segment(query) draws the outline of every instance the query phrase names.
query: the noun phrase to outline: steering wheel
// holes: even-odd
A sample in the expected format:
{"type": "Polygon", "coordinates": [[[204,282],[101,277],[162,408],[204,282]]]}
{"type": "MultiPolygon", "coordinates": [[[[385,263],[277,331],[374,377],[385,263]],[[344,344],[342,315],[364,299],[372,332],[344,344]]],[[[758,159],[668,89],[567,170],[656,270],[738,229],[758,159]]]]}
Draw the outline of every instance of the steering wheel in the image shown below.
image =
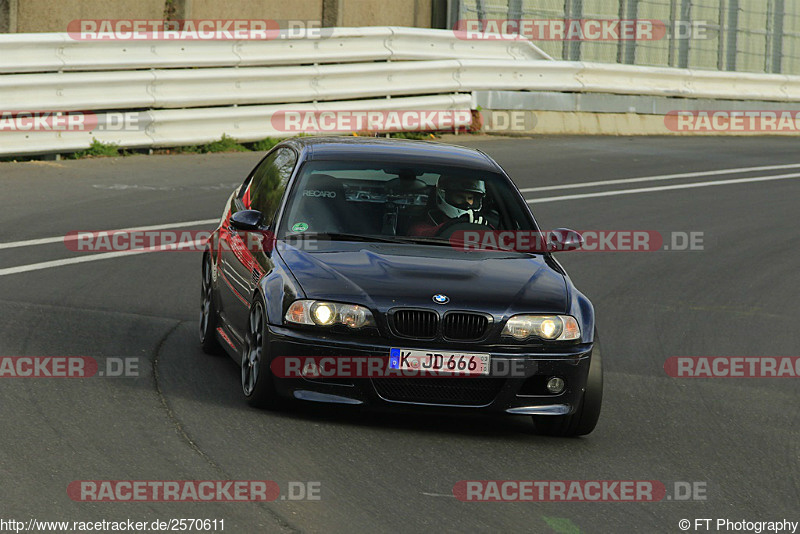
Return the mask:
{"type": "Polygon", "coordinates": [[[448,240],[454,234],[459,231],[472,231],[481,230],[486,231],[494,229],[487,225],[469,222],[462,219],[456,218],[444,223],[438,230],[435,237],[447,238],[448,240]]]}

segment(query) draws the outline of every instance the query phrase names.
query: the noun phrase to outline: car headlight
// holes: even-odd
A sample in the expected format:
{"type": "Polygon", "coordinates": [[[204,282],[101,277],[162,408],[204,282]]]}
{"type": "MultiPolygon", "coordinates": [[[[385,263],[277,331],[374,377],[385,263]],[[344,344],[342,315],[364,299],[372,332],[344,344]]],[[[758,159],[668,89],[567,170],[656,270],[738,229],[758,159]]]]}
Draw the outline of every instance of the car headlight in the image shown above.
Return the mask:
{"type": "Polygon", "coordinates": [[[537,337],[545,340],[562,341],[575,340],[581,337],[580,327],[574,317],[562,315],[515,315],[508,320],[501,335],[510,336],[519,341],[525,340],[531,337],[537,337]]]}
{"type": "Polygon", "coordinates": [[[297,300],[291,304],[285,315],[286,322],[294,324],[323,326],[344,325],[352,329],[357,329],[376,326],[373,315],[368,308],[359,305],[310,300],[297,300]]]}

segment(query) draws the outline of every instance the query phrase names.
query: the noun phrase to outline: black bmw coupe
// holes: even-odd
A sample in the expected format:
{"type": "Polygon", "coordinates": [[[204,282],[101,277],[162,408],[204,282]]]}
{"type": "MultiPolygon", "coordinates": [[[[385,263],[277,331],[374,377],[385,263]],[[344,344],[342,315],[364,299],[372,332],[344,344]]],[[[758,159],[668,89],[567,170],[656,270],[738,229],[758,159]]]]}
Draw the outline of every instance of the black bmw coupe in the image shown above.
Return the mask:
{"type": "Polygon", "coordinates": [[[543,234],[514,183],[497,163],[481,151],[438,143],[378,138],[291,138],[273,148],[228,199],[219,227],[214,231],[203,254],[200,338],[205,352],[226,351],[240,366],[244,398],[253,406],[272,407],[286,397],[313,402],[423,409],[476,410],[532,416],[537,432],[568,437],[591,433],[600,414],[603,384],[601,358],[592,304],[573,284],[551,252],[581,247],[581,235],[563,229],[543,234]],[[500,236],[519,243],[518,235],[544,235],[544,247],[466,247],[469,236],[500,236]]]}

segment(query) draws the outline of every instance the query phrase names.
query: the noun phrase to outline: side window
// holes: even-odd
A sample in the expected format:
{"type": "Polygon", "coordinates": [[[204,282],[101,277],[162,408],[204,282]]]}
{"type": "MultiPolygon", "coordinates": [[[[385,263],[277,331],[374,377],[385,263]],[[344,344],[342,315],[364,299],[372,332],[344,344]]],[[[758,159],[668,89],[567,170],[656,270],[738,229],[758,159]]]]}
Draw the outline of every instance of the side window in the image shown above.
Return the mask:
{"type": "Polygon", "coordinates": [[[281,148],[274,152],[262,162],[255,172],[247,191],[245,197],[249,194],[250,208],[263,212],[265,222],[270,223],[273,219],[285,191],[289,179],[297,162],[297,157],[294,151],[288,148],[281,148]]]}

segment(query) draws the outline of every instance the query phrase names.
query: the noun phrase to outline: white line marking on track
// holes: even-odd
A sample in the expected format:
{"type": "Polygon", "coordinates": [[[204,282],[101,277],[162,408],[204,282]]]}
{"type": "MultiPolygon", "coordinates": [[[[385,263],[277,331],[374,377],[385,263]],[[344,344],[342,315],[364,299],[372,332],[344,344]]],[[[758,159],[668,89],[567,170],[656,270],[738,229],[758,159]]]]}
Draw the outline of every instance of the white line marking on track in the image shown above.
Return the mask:
{"type": "Polygon", "coordinates": [[[205,241],[205,239],[200,239],[190,242],[138,249],[110,252],[43,262],[2,269],[0,269],[0,276],[20,273],[62,266],[102,260],[118,257],[136,255],[146,253],[180,249],[184,248],[201,246],[205,241]]]}
{"type": "Polygon", "coordinates": [[[633,194],[672,190],[717,186],[756,182],[791,179],[800,177],[800,173],[791,174],[724,180],[695,183],[632,189],[607,191],[590,193],[533,199],[526,200],[527,204],[532,204],[599,197],[633,194]]]}
{"type": "MultiPolygon", "coordinates": [[[[112,233],[140,231],[161,230],[210,224],[219,222],[219,219],[207,219],[200,220],[139,227],[114,230],[108,230],[105,232],[112,233]]],[[[5,243],[0,243],[0,249],[5,249],[21,247],[32,246],[62,242],[66,242],[77,239],[78,235],[68,236],[64,236],[52,237],[5,243]]]]}
{"type": "Polygon", "coordinates": [[[659,175],[655,176],[611,180],[558,185],[524,188],[520,190],[522,193],[546,191],[564,189],[570,189],[611,185],[652,181],[669,180],[687,178],[734,174],[749,172],[800,168],[800,164],[788,164],[786,165],[779,165],[756,167],[715,170],[709,171],[702,171],[678,174],[659,175]]]}
{"type": "MultiPolygon", "coordinates": [[[[800,173],[755,177],[653,187],[608,191],[525,200],[530,204],[642,193],[737,184],[800,178],[800,173]]],[[[102,260],[125,256],[202,245],[201,239],[190,243],[174,244],[150,248],[110,252],[50,261],[0,269],[0,276],[21,273],[62,266],[102,260]]],[[[691,177],[732,174],[756,171],[796,168],[800,168],[800,164],[731,169],[628,179],[523,189],[522,192],[527,192],[617,184],[691,177]]],[[[111,232],[124,232],[158,230],[202,225],[216,223],[217,219],[200,220],[107,231],[111,232]]],[[[40,245],[66,241],[79,237],[75,235],[69,237],[63,236],[5,243],[0,243],[0,249],[40,245]]]]}

